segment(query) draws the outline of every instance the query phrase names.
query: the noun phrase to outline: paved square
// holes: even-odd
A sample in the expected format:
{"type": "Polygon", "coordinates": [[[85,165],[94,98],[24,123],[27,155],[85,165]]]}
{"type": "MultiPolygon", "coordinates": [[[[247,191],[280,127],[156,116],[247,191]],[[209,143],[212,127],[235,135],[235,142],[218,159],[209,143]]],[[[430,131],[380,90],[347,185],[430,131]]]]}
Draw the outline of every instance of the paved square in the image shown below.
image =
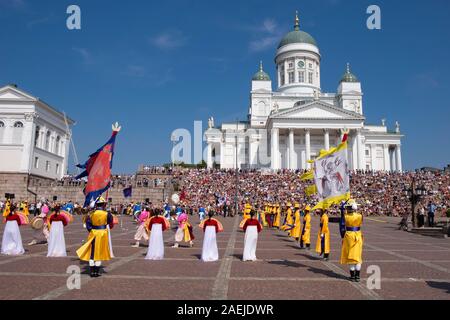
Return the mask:
{"type": "MultiPolygon", "coordinates": [[[[330,260],[325,262],[317,258],[314,252],[317,231],[319,222],[317,216],[312,219],[312,251],[300,250],[295,242],[282,231],[265,229],[260,233],[257,252],[258,262],[241,262],[245,234],[237,228],[240,218],[220,218],[226,231],[218,236],[220,261],[212,263],[202,263],[200,259],[203,234],[198,227],[198,219],[193,217],[195,240],[194,247],[171,248],[175,229],[165,231],[165,261],[144,261],[147,248],[146,243],[139,248],[131,248],[136,227],[130,217],[122,217],[122,222],[112,230],[112,239],[115,258],[104,265],[103,277],[93,279],[88,276],[86,263],[78,261],[75,251],[87,237],[87,232],[82,227],[80,216],[75,221],[65,229],[68,258],[46,258],[46,244],[31,246],[26,245],[32,238],[33,232],[29,226],[20,227],[26,253],[22,256],[0,256],[0,299],[149,299],[237,299],[242,300],[303,299],[307,300],[324,299],[450,299],[450,240],[420,236],[397,230],[395,224],[382,218],[374,220],[366,218],[363,227],[365,241],[363,259],[362,282],[350,283],[347,279],[347,267],[339,264],[340,240],[337,224],[331,224],[331,251],[330,260]],[[381,290],[371,290],[367,289],[367,268],[370,264],[379,266],[381,271],[381,290]],[[81,273],[81,290],[69,290],[66,284],[68,277],[67,268],[72,265],[79,266],[81,273]]],[[[0,229],[2,235],[4,225],[0,229]]]]}

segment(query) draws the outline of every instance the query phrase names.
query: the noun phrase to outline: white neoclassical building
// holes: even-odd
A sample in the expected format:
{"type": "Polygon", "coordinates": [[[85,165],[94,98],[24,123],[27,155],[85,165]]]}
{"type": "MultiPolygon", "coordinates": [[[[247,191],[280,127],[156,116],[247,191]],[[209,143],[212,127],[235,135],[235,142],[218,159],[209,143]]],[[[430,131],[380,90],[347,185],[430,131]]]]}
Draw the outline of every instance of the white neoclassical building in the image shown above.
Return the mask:
{"type": "Polygon", "coordinates": [[[69,148],[69,127],[75,122],[40,99],[29,94],[13,85],[8,85],[0,88],[0,175],[26,174],[44,178],[57,179],[62,178],[67,172],[69,148]]]}
{"type": "Polygon", "coordinates": [[[207,167],[236,168],[304,169],[311,167],[308,161],[318,156],[321,149],[328,149],[340,142],[343,130],[350,129],[348,157],[350,169],[402,171],[401,144],[402,136],[398,122],[393,130],[388,130],[384,118],[379,126],[366,124],[363,109],[363,94],[360,82],[350,69],[349,63],[338,85],[336,93],[322,93],[320,75],[321,55],[318,45],[312,36],[300,29],[298,16],[296,16],[294,30],[285,35],[280,42],[276,52],[275,61],[277,77],[276,90],[272,90],[272,81],[264,70],[261,62],[259,70],[252,79],[248,120],[234,123],[223,123],[219,128],[215,128],[213,117],[209,122],[209,127],[204,134],[207,145],[207,167]]]}

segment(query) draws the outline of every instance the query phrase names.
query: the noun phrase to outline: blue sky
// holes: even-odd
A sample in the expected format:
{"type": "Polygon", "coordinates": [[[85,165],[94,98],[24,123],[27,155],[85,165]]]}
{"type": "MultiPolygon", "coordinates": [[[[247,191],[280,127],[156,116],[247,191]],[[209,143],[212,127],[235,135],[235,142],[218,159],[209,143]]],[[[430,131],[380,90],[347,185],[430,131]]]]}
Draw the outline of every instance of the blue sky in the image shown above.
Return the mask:
{"type": "Polygon", "coordinates": [[[368,123],[380,123],[384,117],[391,129],[397,119],[405,136],[402,149],[404,168],[411,169],[423,166],[442,167],[450,163],[448,124],[450,119],[449,99],[450,75],[450,3],[445,0],[415,1],[411,3],[398,0],[384,1],[336,0],[300,1],[263,1],[259,0],[229,1],[210,0],[134,1],[77,0],[63,1],[0,0],[0,84],[14,83],[66,113],[78,122],[74,128],[74,142],[81,162],[108,139],[112,122],[119,121],[123,128],[117,142],[114,171],[120,173],[134,172],[140,163],[157,164],[170,161],[170,133],[178,127],[193,131],[194,120],[203,120],[205,127],[209,116],[214,116],[216,123],[247,117],[251,76],[257,71],[259,60],[263,60],[267,72],[275,79],[274,56],[277,44],[283,35],[292,29],[295,10],[299,10],[301,29],[311,34],[318,42],[322,55],[321,76],[323,92],[335,92],[347,62],[351,63],[353,71],[361,81],[364,93],[364,110],[368,123]],[[382,30],[367,30],[366,25],[366,9],[371,3],[381,6],[382,30]],[[82,17],[82,29],[69,31],[66,27],[66,9],[71,4],[80,5],[82,17]]]}

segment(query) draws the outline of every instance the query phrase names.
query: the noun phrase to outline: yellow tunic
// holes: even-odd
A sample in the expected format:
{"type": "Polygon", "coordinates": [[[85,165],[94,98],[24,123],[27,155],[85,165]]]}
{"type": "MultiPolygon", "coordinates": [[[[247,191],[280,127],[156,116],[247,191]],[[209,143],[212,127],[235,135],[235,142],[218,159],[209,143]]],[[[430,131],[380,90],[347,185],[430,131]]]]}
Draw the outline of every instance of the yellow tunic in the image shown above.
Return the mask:
{"type": "MultiPolygon", "coordinates": [[[[363,237],[361,230],[356,231],[346,231],[342,242],[342,246],[340,264],[358,264],[362,263],[363,237]]],[[[354,213],[350,214],[345,214],[345,224],[346,228],[360,228],[363,220],[363,216],[359,213],[354,213]]]]}
{"type": "Polygon", "coordinates": [[[294,225],[292,210],[290,207],[287,211],[287,214],[285,223],[281,228],[284,232],[287,228],[288,229],[292,228],[293,223],[294,225]]]}
{"type": "Polygon", "coordinates": [[[321,253],[329,254],[330,250],[330,234],[328,226],[328,218],[327,214],[323,214],[321,217],[320,222],[320,227],[317,238],[316,248],[316,252],[320,254],[321,253]],[[322,239],[320,234],[324,234],[324,238],[322,239]]]}
{"type": "Polygon", "coordinates": [[[301,239],[302,240],[304,244],[310,244],[310,240],[311,222],[311,217],[309,213],[306,213],[303,219],[303,227],[301,239]]]}
{"type": "Polygon", "coordinates": [[[281,208],[277,207],[279,208],[275,208],[273,209],[274,215],[275,213],[273,227],[280,227],[281,223],[280,221],[281,219],[281,208]]]}
{"type": "Polygon", "coordinates": [[[240,228],[243,228],[244,225],[247,220],[250,219],[250,214],[252,207],[250,204],[246,204],[243,213],[243,219],[240,223],[240,228]]]}
{"type": "Polygon", "coordinates": [[[301,225],[301,221],[300,210],[298,209],[297,208],[294,214],[294,228],[289,231],[289,236],[293,237],[293,238],[297,239],[300,237],[301,225]]]}
{"type": "MultiPolygon", "coordinates": [[[[84,261],[89,261],[91,258],[91,253],[93,241],[95,240],[94,245],[94,254],[93,261],[106,261],[111,259],[111,256],[109,244],[109,232],[107,228],[104,229],[92,229],[89,234],[88,238],[85,244],[76,251],[79,258],[84,261]]],[[[93,227],[97,227],[106,226],[108,213],[102,210],[96,210],[89,216],[93,227]]]]}

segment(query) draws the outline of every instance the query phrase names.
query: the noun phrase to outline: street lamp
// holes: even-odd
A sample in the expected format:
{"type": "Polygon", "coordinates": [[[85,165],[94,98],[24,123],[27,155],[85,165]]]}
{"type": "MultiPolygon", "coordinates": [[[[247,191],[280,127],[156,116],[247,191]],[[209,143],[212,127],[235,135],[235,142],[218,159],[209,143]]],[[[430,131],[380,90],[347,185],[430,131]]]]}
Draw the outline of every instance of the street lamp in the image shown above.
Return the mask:
{"type": "Polygon", "coordinates": [[[427,192],[426,188],[422,185],[418,187],[416,187],[416,183],[414,178],[413,180],[410,188],[404,187],[403,191],[405,196],[408,198],[411,203],[411,210],[412,217],[411,221],[412,223],[412,227],[417,227],[416,222],[415,208],[416,206],[422,198],[423,197],[427,194],[427,192]]]}

